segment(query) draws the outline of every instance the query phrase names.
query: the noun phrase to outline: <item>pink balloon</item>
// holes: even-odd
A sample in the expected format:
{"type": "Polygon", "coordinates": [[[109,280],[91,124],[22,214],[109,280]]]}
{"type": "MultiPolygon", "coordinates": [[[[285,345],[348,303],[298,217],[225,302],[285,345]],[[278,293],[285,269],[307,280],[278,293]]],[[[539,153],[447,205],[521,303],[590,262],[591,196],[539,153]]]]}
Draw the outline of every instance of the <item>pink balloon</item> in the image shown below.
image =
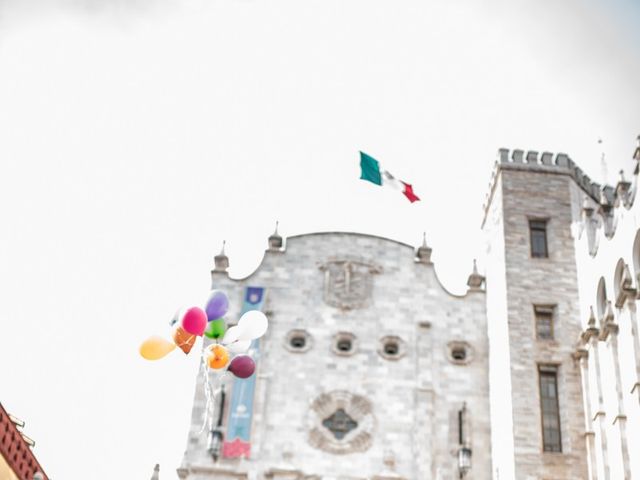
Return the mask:
{"type": "Polygon", "coordinates": [[[204,310],[198,307],[192,307],[187,309],[183,316],[181,324],[185,331],[194,335],[202,336],[207,326],[207,316],[204,310]]]}

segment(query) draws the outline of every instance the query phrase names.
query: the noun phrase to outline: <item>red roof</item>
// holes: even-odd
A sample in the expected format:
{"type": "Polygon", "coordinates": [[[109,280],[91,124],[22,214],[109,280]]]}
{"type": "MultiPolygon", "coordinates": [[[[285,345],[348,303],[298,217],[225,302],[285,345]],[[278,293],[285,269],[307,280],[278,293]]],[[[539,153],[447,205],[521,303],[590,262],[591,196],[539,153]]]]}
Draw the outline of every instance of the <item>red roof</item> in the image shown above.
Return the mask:
{"type": "Polygon", "coordinates": [[[0,454],[4,459],[20,480],[32,480],[35,473],[39,472],[43,475],[45,480],[49,480],[47,476],[40,465],[28,444],[2,405],[0,403],[0,454]]]}

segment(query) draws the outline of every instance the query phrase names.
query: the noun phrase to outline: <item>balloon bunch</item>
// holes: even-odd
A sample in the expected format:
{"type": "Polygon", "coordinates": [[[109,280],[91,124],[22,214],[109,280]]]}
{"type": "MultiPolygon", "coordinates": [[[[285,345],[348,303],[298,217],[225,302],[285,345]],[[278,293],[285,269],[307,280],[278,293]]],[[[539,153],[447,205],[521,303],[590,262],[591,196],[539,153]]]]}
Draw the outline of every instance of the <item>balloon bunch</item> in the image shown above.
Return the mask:
{"type": "Polygon", "coordinates": [[[159,336],[152,336],[146,339],[140,346],[139,351],[141,356],[148,360],[157,360],[166,356],[178,346],[186,355],[191,351],[198,337],[205,336],[215,341],[204,349],[203,356],[206,365],[211,369],[219,371],[225,369],[239,378],[248,378],[254,373],[256,365],[252,357],[246,354],[250,347],[253,340],[260,338],[267,331],[268,321],[265,315],[257,310],[250,310],[242,315],[237,325],[228,328],[224,316],[228,312],[229,302],[227,295],[221,290],[212,290],[209,295],[205,308],[191,307],[183,311],[179,311],[173,321],[174,327],[172,335],[173,342],[159,336]]]}

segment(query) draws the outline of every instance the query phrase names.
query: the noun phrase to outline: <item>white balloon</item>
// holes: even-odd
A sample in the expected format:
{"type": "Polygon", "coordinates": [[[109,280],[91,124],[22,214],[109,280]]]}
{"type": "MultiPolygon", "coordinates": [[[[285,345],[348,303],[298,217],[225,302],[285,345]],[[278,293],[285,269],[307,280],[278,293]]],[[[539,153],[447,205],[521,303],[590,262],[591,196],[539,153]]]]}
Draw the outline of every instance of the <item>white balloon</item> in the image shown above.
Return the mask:
{"type": "Polygon", "coordinates": [[[242,330],[240,334],[237,338],[240,340],[251,340],[256,339],[264,335],[268,328],[268,319],[262,312],[255,310],[251,310],[242,315],[238,323],[238,327],[242,330]]]}
{"type": "Polygon", "coordinates": [[[239,337],[243,332],[242,328],[238,325],[229,328],[226,332],[221,342],[223,345],[227,345],[237,341],[239,337]]]}
{"type": "Polygon", "coordinates": [[[250,348],[252,341],[253,340],[242,340],[226,345],[227,350],[232,353],[245,353],[250,348]]]}

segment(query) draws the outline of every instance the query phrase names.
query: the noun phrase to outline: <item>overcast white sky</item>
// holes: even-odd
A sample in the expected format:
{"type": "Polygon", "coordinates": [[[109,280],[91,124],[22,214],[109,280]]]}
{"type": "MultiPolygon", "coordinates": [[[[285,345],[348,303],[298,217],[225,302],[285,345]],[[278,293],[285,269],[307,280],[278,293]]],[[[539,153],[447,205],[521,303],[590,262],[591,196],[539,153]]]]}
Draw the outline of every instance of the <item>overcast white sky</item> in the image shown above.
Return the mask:
{"type": "Polygon", "coordinates": [[[174,355],[153,365],[138,358],[137,344],[149,334],[169,334],[168,321],[178,307],[201,301],[210,287],[209,271],[223,239],[227,239],[232,276],[245,276],[256,267],[277,218],[285,235],[324,230],[370,232],[417,245],[426,229],[438,273],[448,289],[461,293],[474,256],[481,254],[481,207],[498,147],[568,152],[595,180],[602,180],[598,137],[604,138],[610,182],[622,166],[629,172],[636,134],[640,133],[640,6],[631,0],[498,1],[282,0],[0,0],[0,401],[10,411],[27,421],[26,432],[38,442],[34,452],[54,480],[148,478],[156,461],[162,464],[162,478],[173,478],[186,444],[197,358],[174,355]],[[358,154],[360,148],[378,159],[395,175],[411,183],[423,201],[412,206],[401,195],[358,180],[358,154]]]}

